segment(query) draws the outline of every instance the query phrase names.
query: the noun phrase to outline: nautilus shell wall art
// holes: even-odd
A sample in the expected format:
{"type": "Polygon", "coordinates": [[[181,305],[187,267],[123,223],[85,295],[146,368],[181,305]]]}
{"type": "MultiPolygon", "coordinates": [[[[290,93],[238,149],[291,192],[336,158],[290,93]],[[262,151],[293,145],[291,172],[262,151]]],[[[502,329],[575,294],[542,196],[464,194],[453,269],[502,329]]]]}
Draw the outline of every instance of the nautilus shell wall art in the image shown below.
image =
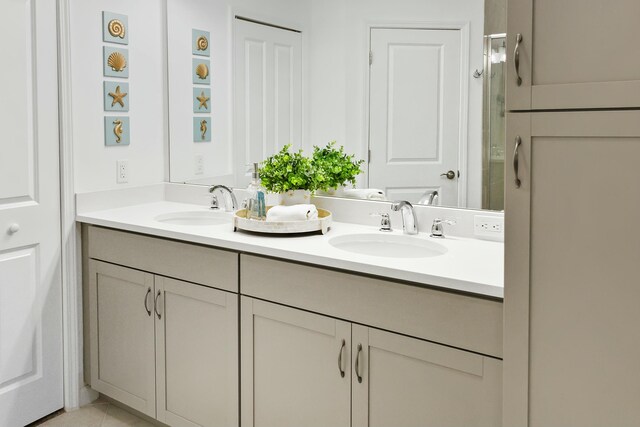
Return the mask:
{"type": "Polygon", "coordinates": [[[210,33],[207,31],[192,29],[192,54],[199,56],[209,56],[210,52],[210,33]]]}
{"type": "Polygon", "coordinates": [[[208,49],[208,45],[209,45],[208,39],[204,36],[199,36],[196,42],[196,46],[197,50],[202,51],[204,51],[208,49]]]}
{"type": "Polygon", "coordinates": [[[105,46],[103,54],[104,58],[104,75],[108,77],[116,77],[127,78],[129,75],[128,71],[129,69],[129,63],[128,50],[105,46]]]}
{"type": "Polygon", "coordinates": [[[117,19],[112,19],[108,24],[108,30],[111,36],[116,37],[120,37],[118,38],[124,39],[124,38],[126,34],[126,29],[124,25],[121,21],[117,19]]]}
{"type": "Polygon", "coordinates": [[[198,84],[209,84],[210,80],[210,70],[209,65],[210,65],[208,60],[196,59],[194,58],[192,63],[193,75],[193,83],[198,84]]]}
{"type": "Polygon", "coordinates": [[[103,41],[105,42],[121,44],[128,44],[129,31],[128,24],[128,16],[105,11],[103,13],[103,41]]]}

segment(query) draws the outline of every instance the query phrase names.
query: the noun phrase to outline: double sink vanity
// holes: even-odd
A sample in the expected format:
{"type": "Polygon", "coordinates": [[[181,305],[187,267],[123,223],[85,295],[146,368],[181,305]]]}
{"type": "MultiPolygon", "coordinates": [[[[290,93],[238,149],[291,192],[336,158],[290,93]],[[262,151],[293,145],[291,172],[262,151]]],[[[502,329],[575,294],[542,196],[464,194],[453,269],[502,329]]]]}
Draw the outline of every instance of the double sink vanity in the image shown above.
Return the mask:
{"type": "MultiPolygon", "coordinates": [[[[420,234],[407,236],[386,204],[348,202],[354,207],[349,215],[332,205],[335,219],[329,232],[280,237],[233,231],[230,213],[209,208],[198,197],[175,197],[177,185],[165,184],[165,189],[154,188],[141,201],[114,191],[78,197],[78,221],[82,223],[85,297],[86,380],[94,390],[170,426],[333,426],[500,425],[502,410],[502,243],[457,235],[455,226],[446,230],[446,238],[431,238],[423,225],[426,209],[418,212],[420,234]],[[382,206],[386,206],[395,230],[381,232],[378,219],[356,213],[365,209],[374,213],[382,206]]],[[[462,230],[474,211],[458,211],[458,224],[462,230]]],[[[318,197],[316,204],[333,203],[318,197]]]]}

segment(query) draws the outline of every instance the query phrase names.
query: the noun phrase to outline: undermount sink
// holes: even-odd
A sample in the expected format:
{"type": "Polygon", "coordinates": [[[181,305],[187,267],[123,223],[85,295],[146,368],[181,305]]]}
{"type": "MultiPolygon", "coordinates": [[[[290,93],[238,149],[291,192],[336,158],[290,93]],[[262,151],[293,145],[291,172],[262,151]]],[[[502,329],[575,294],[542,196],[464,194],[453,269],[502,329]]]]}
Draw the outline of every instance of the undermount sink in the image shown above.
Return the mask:
{"type": "Polygon", "coordinates": [[[361,254],[389,258],[425,258],[438,256],[447,252],[447,249],[439,243],[428,240],[424,237],[416,236],[376,233],[369,233],[367,234],[358,234],[338,236],[329,239],[329,243],[336,248],[346,251],[361,254]]]}
{"type": "Polygon", "coordinates": [[[186,211],[184,212],[176,212],[159,215],[154,218],[156,221],[168,224],[194,226],[201,226],[216,225],[231,224],[231,213],[211,211],[186,211]]]}

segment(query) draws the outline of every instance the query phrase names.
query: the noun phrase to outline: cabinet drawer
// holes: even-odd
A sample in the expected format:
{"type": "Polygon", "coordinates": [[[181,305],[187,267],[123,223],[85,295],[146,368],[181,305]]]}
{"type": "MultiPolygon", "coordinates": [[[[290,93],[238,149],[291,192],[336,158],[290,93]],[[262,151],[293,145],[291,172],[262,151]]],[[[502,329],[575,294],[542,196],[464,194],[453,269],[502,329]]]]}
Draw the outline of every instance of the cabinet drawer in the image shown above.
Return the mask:
{"type": "Polygon", "coordinates": [[[96,259],[183,280],[233,292],[238,292],[238,254],[234,252],[146,236],[99,227],[89,226],[85,235],[88,240],[88,258],[96,259]]]}
{"type": "Polygon", "coordinates": [[[250,296],[376,327],[497,357],[502,357],[502,302],[485,299],[356,275],[327,269],[285,262],[262,257],[241,254],[241,293],[250,296]]]}

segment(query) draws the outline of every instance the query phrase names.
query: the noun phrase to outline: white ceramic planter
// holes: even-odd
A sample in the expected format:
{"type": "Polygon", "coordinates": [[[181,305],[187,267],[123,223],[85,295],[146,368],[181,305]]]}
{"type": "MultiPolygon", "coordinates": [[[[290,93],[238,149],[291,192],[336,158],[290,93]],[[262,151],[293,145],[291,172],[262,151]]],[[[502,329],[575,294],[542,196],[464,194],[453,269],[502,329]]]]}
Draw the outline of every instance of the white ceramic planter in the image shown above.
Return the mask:
{"type": "Polygon", "coordinates": [[[309,204],[311,200],[311,192],[307,190],[291,190],[281,194],[281,205],[309,204]]]}

